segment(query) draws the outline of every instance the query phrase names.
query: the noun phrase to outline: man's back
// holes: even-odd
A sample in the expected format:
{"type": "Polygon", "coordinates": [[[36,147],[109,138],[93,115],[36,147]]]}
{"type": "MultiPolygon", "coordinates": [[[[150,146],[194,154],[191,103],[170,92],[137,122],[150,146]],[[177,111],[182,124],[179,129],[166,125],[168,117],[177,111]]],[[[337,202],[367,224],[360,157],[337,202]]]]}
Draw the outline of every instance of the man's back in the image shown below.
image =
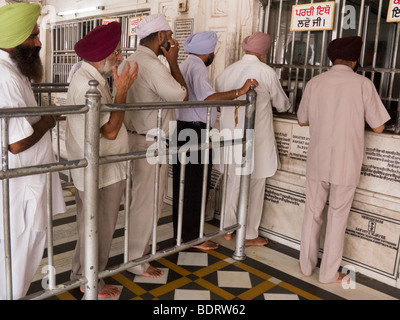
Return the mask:
{"type": "Polygon", "coordinates": [[[331,70],[312,79],[308,84],[301,102],[298,115],[300,123],[310,123],[310,143],[308,153],[307,176],[315,180],[324,181],[339,185],[358,185],[363,157],[364,147],[365,121],[374,129],[386,121],[387,113],[381,112],[385,110],[373,84],[370,80],[355,73],[346,65],[335,65],[331,70]]]}

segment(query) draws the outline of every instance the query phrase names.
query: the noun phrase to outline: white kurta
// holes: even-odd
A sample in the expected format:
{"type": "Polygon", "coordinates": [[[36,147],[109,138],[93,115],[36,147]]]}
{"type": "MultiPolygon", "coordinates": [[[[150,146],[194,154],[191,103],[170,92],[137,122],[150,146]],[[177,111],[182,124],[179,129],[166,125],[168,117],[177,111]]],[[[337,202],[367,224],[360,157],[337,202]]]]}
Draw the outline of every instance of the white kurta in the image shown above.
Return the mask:
{"type": "MultiPolygon", "coordinates": [[[[255,125],[254,166],[252,178],[257,179],[272,177],[280,166],[273,124],[273,114],[272,107],[276,108],[278,112],[284,112],[290,109],[290,103],[284,91],[274,70],[253,55],[245,55],[241,60],[228,67],[216,80],[216,86],[217,92],[223,92],[233,90],[242,87],[246,79],[255,79],[259,82],[259,86],[256,90],[257,94],[256,118],[255,125]]],[[[239,108],[239,122],[235,129],[235,108],[228,108],[221,108],[220,128],[223,136],[229,139],[230,134],[237,139],[242,137],[241,132],[243,132],[245,120],[245,107],[239,108]]],[[[242,151],[240,146],[234,150],[233,159],[240,158],[242,151]]],[[[238,99],[245,99],[244,95],[238,99]]]]}
{"type": "MultiPolygon", "coordinates": [[[[251,198],[249,202],[246,233],[246,239],[251,240],[258,237],[258,230],[262,215],[264,201],[265,179],[274,175],[280,165],[273,124],[272,105],[280,112],[287,111],[290,107],[289,101],[283,90],[276,74],[273,69],[260,61],[255,55],[245,55],[242,60],[228,67],[216,81],[216,88],[218,92],[222,92],[236,89],[242,87],[246,79],[255,79],[259,82],[259,86],[256,90],[257,94],[256,116],[255,121],[253,168],[251,177],[250,192],[251,198]]],[[[236,219],[240,186],[240,167],[242,152],[242,144],[232,148],[226,148],[225,154],[221,162],[230,164],[228,174],[227,203],[224,228],[236,224],[236,219]]],[[[242,138],[245,122],[245,107],[240,107],[238,117],[238,123],[236,127],[235,114],[235,108],[221,108],[221,136],[226,140],[242,138]]],[[[238,99],[245,99],[244,96],[238,99]]]]}
{"type": "MultiPolygon", "coordinates": [[[[38,235],[45,233],[46,225],[46,208],[47,204],[46,185],[46,174],[11,179],[9,184],[10,188],[10,217],[12,249],[13,277],[19,281],[14,281],[14,298],[19,295],[24,295],[43,255],[44,241],[41,246],[29,249],[25,252],[21,252],[21,248],[16,249],[17,243],[23,242],[22,238],[31,232],[38,235]],[[38,256],[37,263],[32,261],[32,255],[38,256]],[[18,285],[22,286],[22,288],[15,287],[18,285]],[[30,257],[24,255],[30,253],[30,257]],[[20,278],[26,280],[20,282],[20,278]]],[[[0,108],[14,108],[33,107],[37,105],[29,80],[18,72],[17,67],[6,52],[0,50],[0,108]]],[[[28,167],[43,164],[56,162],[53,150],[50,132],[47,132],[40,141],[26,151],[16,155],[9,153],[9,168],[28,167]]],[[[39,121],[41,117],[32,117],[28,118],[11,118],[9,122],[9,144],[15,143],[32,135],[33,131],[32,125],[39,121]]],[[[65,204],[58,174],[54,172],[52,182],[53,214],[65,212],[65,204]]],[[[5,287],[4,264],[4,253],[3,208],[0,204],[0,273],[0,299],[4,298],[5,287]]],[[[0,196],[2,199],[2,187],[0,183],[0,196]]],[[[31,238],[30,243],[34,242],[31,238]]]]}

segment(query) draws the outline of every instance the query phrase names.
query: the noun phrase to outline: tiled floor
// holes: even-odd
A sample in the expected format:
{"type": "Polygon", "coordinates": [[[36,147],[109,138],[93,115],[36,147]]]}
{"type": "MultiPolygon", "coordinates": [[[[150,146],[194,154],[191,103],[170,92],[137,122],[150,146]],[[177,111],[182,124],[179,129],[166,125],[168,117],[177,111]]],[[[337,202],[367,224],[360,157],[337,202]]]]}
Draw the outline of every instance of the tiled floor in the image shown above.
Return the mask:
{"type": "MultiPolygon", "coordinates": [[[[119,300],[160,300],[164,301],[179,300],[215,301],[246,300],[399,300],[400,290],[377,282],[358,274],[356,288],[344,288],[341,284],[325,285],[318,283],[316,274],[308,278],[303,276],[298,269],[298,252],[273,242],[264,247],[250,247],[246,249],[246,258],[243,262],[232,259],[235,242],[219,237],[214,240],[220,244],[219,249],[206,252],[195,249],[189,249],[158,260],[151,264],[165,271],[163,278],[154,279],[136,276],[128,272],[123,272],[104,280],[108,283],[121,286],[122,290],[119,300]]],[[[57,275],[57,283],[69,282],[71,259],[76,240],[76,226],[72,193],[67,190],[65,194],[68,207],[68,213],[55,218],[55,260],[57,275]]],[[[158,233],[158,244],[161,249],[171,247],[173,243],[172,236],[172,223],[170,207],[166,205],[159,224],[158,233]]],[[[120,264],[123,260],[123,231],[124,213],[121,211],[113,243],[109,266],[120,264]]],[[[50,299],[51,300],[80,300],[84,295],[77,289],[50,299]]],[[[42,268],[47,264],[45,257],[29,292],[41,291],[42,268]]],[[[213,231],[216,227],[212,223],[206,225],[206,232],[213,231]]]]}

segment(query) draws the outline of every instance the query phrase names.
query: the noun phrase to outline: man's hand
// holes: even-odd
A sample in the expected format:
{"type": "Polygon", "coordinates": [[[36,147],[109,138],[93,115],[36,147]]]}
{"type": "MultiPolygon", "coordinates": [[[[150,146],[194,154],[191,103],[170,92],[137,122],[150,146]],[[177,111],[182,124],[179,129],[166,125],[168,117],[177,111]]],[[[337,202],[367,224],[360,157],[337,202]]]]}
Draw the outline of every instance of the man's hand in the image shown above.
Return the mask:
{"type": "Polygon", "coordinates": [[[174,40],[173,38],[167,41],[171,44],[169,51],[168,51],[162,46],[161,45],[161,49],[167,61],[170,66],[176,64],[177,64],[178,57],[180,49],[179,42],[175,39],[174,40]]]}
{"type": "Polygon", "coordinates": [[[260,86],[259,85],[258,81],[255,79],[248,79],[245,83],[243,87],[240,89],[239,90],[239,96],[241,96],[247,93],[250,89],[253,84],[256,87],[260,86]]]}
{"type": "Polygon", "coordinates": [[[137,78],[139,70],[139,65],[135,62],[134,66],[131,69],[129,62],[127,62],[125,67],[121,75],[118,75],[117,67],[115,65],[113,68],[113,79],[116,90],[116,96],[115,103],[118,104],[125,103],[126,101],[127,92],[137,78]]]}

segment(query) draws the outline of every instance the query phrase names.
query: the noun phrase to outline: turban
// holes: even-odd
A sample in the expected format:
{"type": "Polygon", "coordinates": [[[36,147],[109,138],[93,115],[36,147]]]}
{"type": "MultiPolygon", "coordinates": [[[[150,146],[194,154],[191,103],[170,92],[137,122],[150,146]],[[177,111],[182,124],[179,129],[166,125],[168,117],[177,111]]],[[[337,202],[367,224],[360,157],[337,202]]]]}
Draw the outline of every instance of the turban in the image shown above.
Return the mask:
{"type": "Polygon", "coordinates": [[[359,60],[363,43],[362,39],[359,37],[347,37],[345,38],[340,38],[332,41],[328,46],[327,53],[329,58],[333,63],[337,59],[342,59],[348,61],[357,61],[359,60]]]}
{"type": "Polygon", "coordinates": [[[41,6],[36,3],[12,3],[4,6],[0,8],[0,48],[5,49],[13,48],[18,46],[28,39],[36,25],[36,24],[41,12],[41,6]]]}
{"type": "Polygon", "coordinates": [[[107,58],[110,54],[114,52],[118,44],[121,40],[121,36],[122,32],[120,23],[116,22],[113,22],[106,25],[101,25],[97,27],[87,34],[84,38],[77,42],[74,49],[77,55],[83,59],[92,62],[98,62],[103,60],[107,58]]]}
{"type": "Polygon", "coordinates": [[[146,17],[140,22],[137,28],[137,32],[139,39],[143,39],[152,34],[161,31],[172,31],[172,30],[164,14],[155,14],[146,17]]]}
{"type": "Polygon", "coordinates": [[[196,33],[187,38],[184,44],[185,51],[189,53],[202,55],[205,54],[209,54],[214,52],[217,44],[218,39],[217,34],[213,31],[203,31],[205,32],[196,33]]]}
{"type": "Polygon", "coordinates": [[[269,35],[261,32],[257,32],[252,35],[246,38],[245,39],[242,44],[242,47],[244,51],[258,54],[265,55],[267,54],[271,46],[271,39],[269,35]]]}

